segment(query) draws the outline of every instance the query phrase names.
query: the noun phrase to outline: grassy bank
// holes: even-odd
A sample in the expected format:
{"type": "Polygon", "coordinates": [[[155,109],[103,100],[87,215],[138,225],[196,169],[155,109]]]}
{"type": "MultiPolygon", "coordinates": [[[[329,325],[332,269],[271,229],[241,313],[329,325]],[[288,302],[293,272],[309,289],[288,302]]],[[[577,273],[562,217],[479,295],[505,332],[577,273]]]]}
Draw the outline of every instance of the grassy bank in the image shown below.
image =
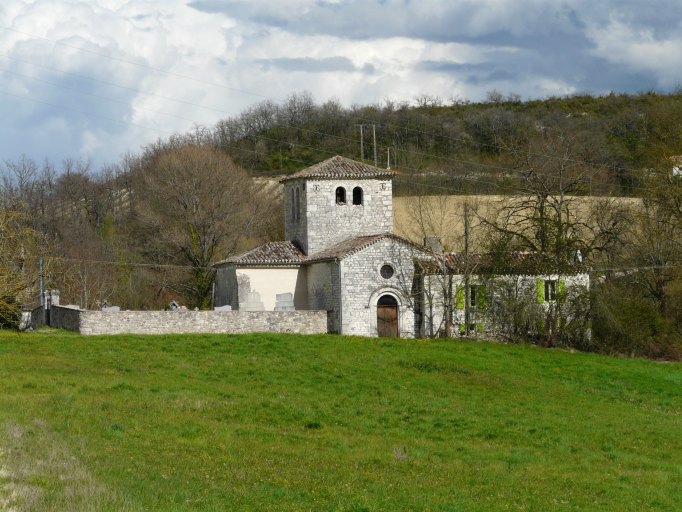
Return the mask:
{"type": "Polygon", "coordinates": [[[2,335],[0,343],[0,502],[22,510],[335,510],[343,511],[418,510],[444,511],[501,510],[682,510],[682,365],[606,357],[530,347],[446,341],[373,340],[330,336],[305,337],[276,335],[143,337],[133,336],[85,338],[69,334],[2,335]]]}

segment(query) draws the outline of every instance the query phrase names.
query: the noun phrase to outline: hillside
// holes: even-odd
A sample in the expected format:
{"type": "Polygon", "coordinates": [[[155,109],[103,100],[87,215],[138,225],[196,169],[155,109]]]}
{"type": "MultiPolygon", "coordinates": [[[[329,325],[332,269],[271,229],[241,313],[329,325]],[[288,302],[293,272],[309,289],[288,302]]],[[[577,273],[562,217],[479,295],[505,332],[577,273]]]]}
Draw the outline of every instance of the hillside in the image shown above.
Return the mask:
{"type": "Polygon", "coordinates": [[[3,334],[0,344],[0,432],[0,507],[16,510],[270,510],[275,511],[324,510],[363,511],[396,510],[466,511],[517,510],[680,510],[682,506],[682,441],[679,419],[682,408],[682,366],[635,359],[623,359],[522,346],[467,342],[266,335],[85,338],[59,332],[25,335],[3,334]]]}
{"type": "Polygon", "coordinates": [[[641,169],[669,167],[669,158],[682,154],[682,134],[679,123],[682,113],[682,93],[660,94],[651,92],[634,95],[625,94],[602,96],[581,95],[522,101],[517,97],[496,96],[483,103],[455,102],[448,105],[437,98],[420,98],[415,105],[386,100],[383,104],[345,107],[333,101],[317,105],[308,94],[294,94],[281,104],[265,102],[254,105],[237,117],[221,120],[213,128],[187,135],[188,141],[199,137],[221,147],[255,177],[292,172],[337,154],[373,163],[375,156],[380,167],[390,166],[401,171],[394,185],[396,195],[413,195],[417,189],[423,194],[507,194],[516,192],[525,184],[518,174],[532,168],[549,173],[555,173],[557,160],[562,160],[572,172],[586,177],[581,193],[593,195],[637,195],[641,169]]]}

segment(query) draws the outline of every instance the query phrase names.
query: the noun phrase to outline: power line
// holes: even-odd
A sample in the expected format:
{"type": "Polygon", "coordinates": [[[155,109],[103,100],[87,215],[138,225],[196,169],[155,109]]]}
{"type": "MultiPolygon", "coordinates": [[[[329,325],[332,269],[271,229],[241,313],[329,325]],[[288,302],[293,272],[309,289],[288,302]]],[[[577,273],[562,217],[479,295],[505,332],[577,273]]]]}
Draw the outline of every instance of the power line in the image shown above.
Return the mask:
{"type": "MultiPolygon", "coordinates": [[[[173,135],[176,133],[170,131],[141,125],[128,121],[123,121],[90,112],[82,111],[75,109],[68,108],[67,110],[87,116],[99,118],[105,120],[119,124],[134,126],[148,130],[155,131],[169,135],[173,135]]],[[[3,94],[24,100],[42,104],[64,110],[63,105],[59,105],[41,100],[36,99],[12,93],[4,90],[0,90],[0,94],[3,94]]]]}
{"type": "Polygon", "coordinates": [[[147,65],[142,63],[111,56],[104,53],[73,45],[60,41],[22,31],[5,26],[3,29],[27,36],[47,41],[56,45],[67,47],[79,51],[92,54],[104,58],[114,61],[147,69],[156,73],[188,80],[207,85],[245,94],[263,98],[270,98],[269,96],[242,89],[232,87],[222,84],[208,81],[197,78],[193,76],[177,73],[147,65]]]}
{"type": "MultiPolygon", "coordinates": [[[[126,105],[132,107],[129,102],[77,89],[70,86],[56,83],[37,77],[27,75],[6,69],[0,68],[0,72],[12,74],[47,84],[52,86],[74,91],[80,94],[86,95],[112,102],[126,105]]],[[[191,119],[157,110],[145,108],[146,107],[135,107],[135,110],[141,110],[174,118],[191,122],[196,122],[192,119],[191,119]]]]}
{"type": "Polygon", "coordinates": [[[0,58],[4,58],[32,66],[84,79],[90,81],[114,87],[131,91],[140,94],[153,97],[208,110],[228,115],[232,114],[225,110],[192,102],[171,97],[148,92],[141,89],[123,85],[108,81],[99,79],[86,75],[72,72],[57,68],[34,63],[5,54],[0,56],[0,58]]]}

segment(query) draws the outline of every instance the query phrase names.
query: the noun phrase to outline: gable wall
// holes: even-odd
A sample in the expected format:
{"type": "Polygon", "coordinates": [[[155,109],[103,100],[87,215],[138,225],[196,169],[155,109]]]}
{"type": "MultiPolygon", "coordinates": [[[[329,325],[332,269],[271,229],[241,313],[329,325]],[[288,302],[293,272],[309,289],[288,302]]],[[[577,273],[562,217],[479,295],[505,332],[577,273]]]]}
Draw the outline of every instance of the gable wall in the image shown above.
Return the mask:
{"type": "Polygon", "coordinates": [[[376,319],[376,302],[383,293],[393,295],[399,301],[399,329],[401,337],[413,337],[418,333],[415,328],[415,318],[413,290],[413,281],[414,271],[413,258],[420,252],[411,246],[393,239],[384,239],[357,253],[342,260],[340,268],[342,306],[341,327],[342,334],[377,336],[376,319]],[[394,276],[387,280],[380,275],[380,268],[387,263],[392,265],[395,270],[394,276]]]}

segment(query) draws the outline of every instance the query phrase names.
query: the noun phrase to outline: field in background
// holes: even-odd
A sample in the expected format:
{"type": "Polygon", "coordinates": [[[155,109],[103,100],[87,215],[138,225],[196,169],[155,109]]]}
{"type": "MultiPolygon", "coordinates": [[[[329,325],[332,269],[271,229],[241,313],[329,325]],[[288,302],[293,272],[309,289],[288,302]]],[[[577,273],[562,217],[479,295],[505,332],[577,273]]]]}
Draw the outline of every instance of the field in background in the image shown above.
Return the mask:
{"type": "Polygon", "coordinates": [[[321,336],[307,337],[265,334],[234,336],[205,335],[161,337],[123,336],[86,338],[64,333],[19,335],[2,334],[0,347],[0,510],[171,510],[372,511],[395,510],[462,511],[521,510],[682,510],[682,365],[510,345],[446,341],[418,341],[321,336]]]}
{"type": "MultiPolygon", "coordinates": [[[[445,195],[441,196],[402,196],[393,198],[394,210],[394,232],[421,245],[425,233],[432,236],[439,236],[448,250],[463,251],[464,225],[464,205],[467,201],[481,216],[490,217],[509,196],[483,195],[445,195]]],[[[571,208],[576,210],[581,220],[588,220],[594,203],[605,198],[593,196],[567,197],[571,204],[571,208]]],[[[480,221],[472,213],[470,234],[473,251],[485,250],[482,230],[478,228],[480,221]]],[[[641,207],[641,198],[610,198],[615,202],[633,208],[641,207]]]]}

